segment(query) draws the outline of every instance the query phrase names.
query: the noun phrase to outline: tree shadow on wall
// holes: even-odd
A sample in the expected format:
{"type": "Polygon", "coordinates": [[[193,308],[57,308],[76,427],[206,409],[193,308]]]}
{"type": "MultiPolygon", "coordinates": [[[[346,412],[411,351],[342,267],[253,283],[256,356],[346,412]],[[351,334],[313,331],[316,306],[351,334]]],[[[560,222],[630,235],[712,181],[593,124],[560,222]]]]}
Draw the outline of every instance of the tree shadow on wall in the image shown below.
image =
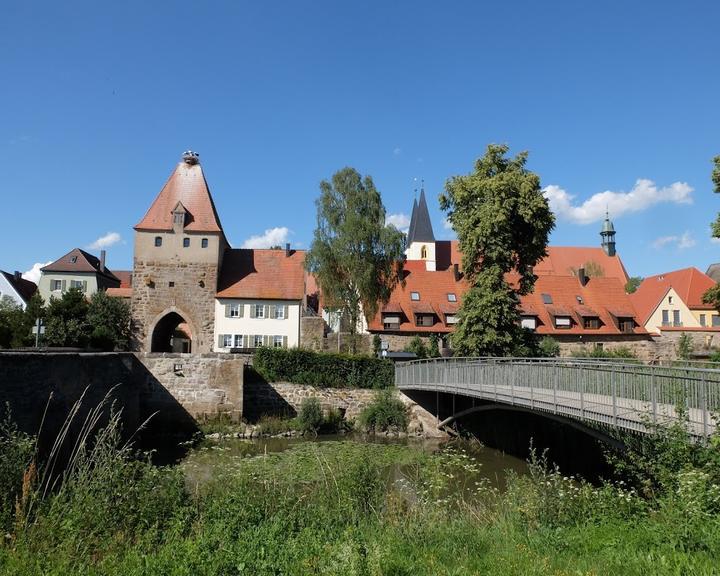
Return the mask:
{"type": "Polygon", "coordinates": [[[293,406],[284,399],[266,379],[251,366],[246,366],[244,371],[243,400],[243,418],[249,423],[257,423],[262,416],[277,416],[285,418],[293,418],[298,414],[293,406]]]}

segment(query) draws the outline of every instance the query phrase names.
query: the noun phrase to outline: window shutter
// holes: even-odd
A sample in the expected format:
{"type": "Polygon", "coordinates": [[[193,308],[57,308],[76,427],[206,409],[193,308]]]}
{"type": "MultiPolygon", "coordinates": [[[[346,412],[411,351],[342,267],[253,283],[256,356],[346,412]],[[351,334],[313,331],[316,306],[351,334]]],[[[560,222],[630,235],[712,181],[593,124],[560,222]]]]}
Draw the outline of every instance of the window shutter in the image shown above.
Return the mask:
{"type": "Polygon", "coordinates": [[[278,316],[278,306],[276,305],[272,305],[271,308],[270,312],[271,318],[276,319],[278,316]]]}
{"type": "Polygon", "coordinates": [[[265,305],[264,310],[264,316],[265,318],[269,318],[269,311],[270,307],[269,305],[265,305]]]}
{"type": "Polygon", "coordinates": [[[252,304],[250,306],[250,318],[255,318],[256,316],[256,311],[255,306],[256,305],[252,304]]]}
{"type": "Polygon", "coordinates": [[[240,303],[238,307],[239,309],[239,317],[242,318],[244,317],[244,304],[240,303]]]}
{"type": "Polygon", "coordinates": [[[221,334],[219,334],[218,337],[218,348],[223,348],[223,342],[224,336],[221,334]]]}
{"type": "Polygon", "coordinates": [[[269,342],[270,338],[268,335],[264,335],[263,338],[263,345],[265,346],[269,346],[269,342]]]}
{"type": "Polygon", "coordinates": [[[284,307],[284,319],[286,320],[288,319],[289,311],[289,307],[290,306],[286,305],[284,307]]]}
{"type": "Polygon", "coordinates": [[[288,338],[287,336],[283,336],[283,348],[287,348],[288,346],[288,338]]]}
{"type": "Polygon", "coordinates": [[[83,281],[83,292],[86,293],[87,291],[87,281],[83,281]]]}
{"type": "Polygon", "coordinates": [[[64,292],[65,292],[66,288],[66,280],[64,279],[62,280],[61,281],[61,291],[64,292]]]}
{"type": "Polygon", "coordinates": [[[225,306],[225,318],[230,317],[230,306],[231,305],[227,304],[225,306]]]}

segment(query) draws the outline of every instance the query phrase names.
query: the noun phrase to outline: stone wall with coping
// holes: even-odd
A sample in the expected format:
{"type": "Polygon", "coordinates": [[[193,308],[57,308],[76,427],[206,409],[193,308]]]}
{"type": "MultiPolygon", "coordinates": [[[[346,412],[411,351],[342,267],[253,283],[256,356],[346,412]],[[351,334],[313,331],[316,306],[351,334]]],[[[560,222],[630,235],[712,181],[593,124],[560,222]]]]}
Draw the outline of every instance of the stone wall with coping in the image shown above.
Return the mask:
{"type": "Polygon", "coordinates": [[[243,405],[244,368],[248,361],[248,356],[222,353],[194,354],[160,353],[162,354],[137,354],[139,359],[151,374],[193,418],[204,418],[220,414],[228,415],[234,421],[239,421],[242,415],[243,405]]]}

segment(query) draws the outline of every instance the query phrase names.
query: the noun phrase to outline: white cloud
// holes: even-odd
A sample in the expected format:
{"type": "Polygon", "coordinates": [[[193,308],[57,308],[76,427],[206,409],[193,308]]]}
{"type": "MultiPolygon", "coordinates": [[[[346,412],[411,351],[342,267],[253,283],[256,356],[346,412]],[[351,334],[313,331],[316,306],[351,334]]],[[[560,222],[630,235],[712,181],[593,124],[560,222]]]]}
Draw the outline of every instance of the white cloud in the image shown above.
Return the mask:
{"type": "Polygon", "coordinates": [[[390,224],[396,227],[397,229],[407,233],[410,223],[410,217],[402,212],[397,214],[393,214],[386,216],[386,225],[390,224]]]}
{"type": "Polygon", "coordinates": [[[660,237],[653,242],[653,246],[657,249],[661,249],[667,246],[673,246],[679,250],[687,249],[695,246],[697,242],[689,231],[685,231],[682,235],[672,235],[660,237]]]}
{"type": "Polygon", "coordinates": [[[93,242],[86,247],[89,249],[104,249],[119,243],[123,241],[120,234],[116,232],[109,232],[106,234],[98,238],[93,242]]]}
{"type": "Polygon", "coordinates": [[[395,147],[393,150],[393,155],[398,156],[402,154],[402,149],[399,147],[395,147]]]}
{"type": "Polygon", "coordinates": [[[290,230],[286,227],[274,227],[276,228],[266,229],[262,235],[258,235],[252,236],[244,241],[241,247],[244,248],[269,248],[273,246],[283,246],[288,240],[290,230]]]}
{"type": "Polygon", "coordinates": [[[443,219],[443,228],[446,230],[453,230],[453,227],[451,223],[447,217],[443,219]]]}
{"type": "Polygon", "coordinates": [[[602,220],[607,209],[614,219],[628,213],[639,212],[661,203],[689,204],[693,201],[691,195],[694,189],[685,182],[677,182],[659,189],[652,180],[638,179],[632,189],[628,192],[607,191],[596,193],[580,205],[572,205],[575,197],[557,185],[548,185],[543,191],[552,209],[558,217],[579,224],[587,224],[602,220]]]}
{"type": "Polygon", "coordinates": [[[39,281],[41,274],[40,269],[45,266],[53,262],[51,261],[41,263],[36,263],[27,271],[23,272],[22,277],[27,280],[29,280],[37,284],[39,281]]]}

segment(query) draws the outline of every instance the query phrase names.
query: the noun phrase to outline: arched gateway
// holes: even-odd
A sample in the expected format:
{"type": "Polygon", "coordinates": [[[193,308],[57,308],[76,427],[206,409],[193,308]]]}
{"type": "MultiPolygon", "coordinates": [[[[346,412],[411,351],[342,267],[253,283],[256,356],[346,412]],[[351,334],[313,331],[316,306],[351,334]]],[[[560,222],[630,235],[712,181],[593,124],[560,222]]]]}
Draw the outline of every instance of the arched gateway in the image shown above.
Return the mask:
{"type": "Polygon", "coordinates": [[[150,352],[163,352],[186,353],[192,352],[192,332],[189,325],[183,317],[178,312],[172,311],[162,317],[156,322],[150,338],[150,352]]]}

